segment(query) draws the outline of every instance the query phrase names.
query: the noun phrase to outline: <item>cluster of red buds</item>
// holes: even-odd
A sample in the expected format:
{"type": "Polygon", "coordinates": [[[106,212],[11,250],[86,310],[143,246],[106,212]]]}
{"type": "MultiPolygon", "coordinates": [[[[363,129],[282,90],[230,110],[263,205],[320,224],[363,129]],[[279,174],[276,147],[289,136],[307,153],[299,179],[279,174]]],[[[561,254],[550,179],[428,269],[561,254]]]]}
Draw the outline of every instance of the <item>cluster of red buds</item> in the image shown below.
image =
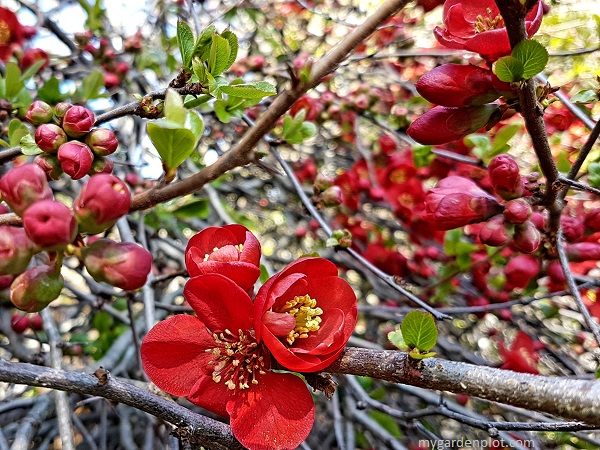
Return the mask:
{"type": "Polygon", "coordinates": [[[111,130],[106,128],[94,128],[95,118],[93,112],[84,107],[67,103],[59,103],[53,107],[42,101],[33,101],[27,112],[25,118],[33,125],[37,126],[34,136],[36,144],[44,152],[37,156],[34,163],[44,170],[49,179],[57,179],[64,173],[76,180],[88,175],[103,173],[112,173],[114,163],[107,156],[115,152],[118,146],[117,138],[111,130]]]}
{"type": "Polygon", "coordinates": [[[97,234],[106,231],[115,224],[118,219],[128,213],[131,205],[131,197],[126,184],[113,175],[107,174],[93,175],[87,182],[74,202],[72,210],[64,204],[55,200],[44,171],[34,164],[26,164],[9,170],[0,180],[0,196],[21,219],[24,227],[0,226],[0,276],[10,276],[10,299],[17,308],[29,312],[39,311],[59,296],[64,284],[60,271],[64,254],[73,254],[81,258],[89,272],[96,281],[103,281],[126,290],[135,290],[143,285],[150,270],[152,259],[148,251],[134,244],[114,242],[106,238],[85,247],[79,233],[97,234]]]}

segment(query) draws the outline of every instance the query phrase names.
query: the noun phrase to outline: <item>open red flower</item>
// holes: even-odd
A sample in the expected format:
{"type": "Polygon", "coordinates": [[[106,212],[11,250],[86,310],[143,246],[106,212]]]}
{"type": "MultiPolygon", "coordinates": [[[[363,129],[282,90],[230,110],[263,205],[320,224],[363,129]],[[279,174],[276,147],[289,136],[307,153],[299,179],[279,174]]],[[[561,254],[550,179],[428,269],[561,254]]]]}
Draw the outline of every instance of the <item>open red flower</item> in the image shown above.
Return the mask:
{"type": "Polygon", "coordinates": [[[12,54],[13,50],[19,47],[25,39],[29,38],[35,34],[35,28],[33,27],[21,25],[15,13],[5,8],[0,7],[0,61],[6,62],[12,54]]]}
{"type": "Polygon", "coordinates": [[[256,314],[254,320],[257,340],[265,344],[279,363],[290,370],[307,372],[320,370],[332,363],[343,350],[356,325],[357,317],[357,304],[354,292],[347,282],[338,276],[337,266],[329,261],[321,258],[302,258],[290,264],[279,273],[270,278],[261,288],[255,298],[256,314]]]}
{"type": "Polygon", "coordinates": [[[255,336],[253,328],[254,307],[248,294],[230,279],[218,274],[209,274],[189,279],[184,289],[184,296],[198,316],[177,315],[158,323],[146,336],[141,347],[141,356],[144,368],[150,379],[160,388],[173,395],[186,396],[191,402],[217,414],[230,418],[232,432],[243,445],[251,450],[290,449],[296,448],[310,432],[314,419],[314,405],[311,395],[302,380],[295,375],[271,372],[268,352],[255,336]]]}
{"type": "Polygon", "coordinates": [[[260,257],[261,253],[260,244],[254,235],[242,225],[233,224],[220,227],[209,227],[199,232],[189,240],[185,254],[185,261],[190,277],[213,273],[218,273],[231,279],[246,291],[250,290],[260,275],[260,257]]]}
{"type": "MultiPolygon", "coordinates": [[[[495,61],[500,57],[510,54],[511,49],[507,33],[502,16],[501,16],[494,0],[447,0],[444,5],[443,16],[443,21],[445,28],[439,27],[434,28],[434,35],[441,44],[448,48],[461,49],[478,53],[484,58],[490,61],[495,61]]],[[[540,27],[543,14],[543,9],[539,1],[527,15],[525,19],[526,30],[529,37],[533,36],[540,27]]]]}
{"type": "Polygon", "coordinates": [[[537,363],[539,359],[535,343],[524,331],[518,331],[514,340],[509,349],[506,349],[504,342],[499,341],[499,351],[504,363],[501,367],[503,369],[517,371],[515,372],[538,374],[537,363]]]}

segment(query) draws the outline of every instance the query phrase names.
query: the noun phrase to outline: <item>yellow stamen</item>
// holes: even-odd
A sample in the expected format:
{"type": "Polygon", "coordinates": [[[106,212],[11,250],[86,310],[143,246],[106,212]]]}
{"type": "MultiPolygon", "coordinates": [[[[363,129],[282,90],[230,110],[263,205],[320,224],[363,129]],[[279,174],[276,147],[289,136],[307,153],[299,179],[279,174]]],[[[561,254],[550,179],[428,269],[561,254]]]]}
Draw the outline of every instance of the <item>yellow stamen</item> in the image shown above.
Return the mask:
{"type": "Polygon", "coordinates": [[[295,328],[287,335],[286,340],[291,346],[297,338],[307,338],[309,332],[319,330],[322,318],[318,316],[323,315],[323,310],[317,306],[317,300],[311,298],[308,294],[303,296],[297,296],[292,300],[286,302],[284,306],[276,312],[290,314],[295,318],[296,322],[295,328]]]}
{"type": "MultiPolygon", "coordinates": [[[[479,33],[504,27],[504,23],[503,19],[501,15],[496,16],[495,18],[485,17],[478,15],[474,23],[475,32],[479,33]]],[[[490,11],[488,7],[488,14],[491,14],[491,9],[490,11]]]]}
{"type": "Polygon", "coordinates": [[[8,44],[10,41],[11,35],[11,31],[9,26],[6,22],[2,21],[0,21],[0,46],[4,46],[8,44]]]}

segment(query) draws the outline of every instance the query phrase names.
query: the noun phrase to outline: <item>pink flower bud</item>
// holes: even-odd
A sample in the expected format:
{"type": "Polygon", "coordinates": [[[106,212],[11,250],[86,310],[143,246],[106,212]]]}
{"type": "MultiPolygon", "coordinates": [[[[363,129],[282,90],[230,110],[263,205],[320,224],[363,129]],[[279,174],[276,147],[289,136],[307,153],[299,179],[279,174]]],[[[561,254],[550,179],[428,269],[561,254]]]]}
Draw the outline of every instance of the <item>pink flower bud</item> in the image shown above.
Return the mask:
{"type": "Polygon", "coordinates": [[[510,223],[516,224],[520,224],[526,222],[531,217],[532,213],[532,207],[525,199],[521,198],[517,198],[506,203],[505,206],[504,212],[503,212],[505,220],[510,223]]]}
{"type": "Polygon", "coordinates": [[[6,226],[0,226],[0,275],[12,275],[21,273],[26,269],[34,253],[34,246],[22,228],[6,226]]]}
{"type": "Polygon", "coordinates": [[[530,255],[520,255],[513,258],[506,264],[504,272],[505,272],[507,287],[516,288],[524,288],[540,273],[540,263],[538,259],[530,255]]]}
{"type": "Polygon", "coordinates": [[[41,150],[50,153],[56,153],[61,145],[65,144],[67,141],[67,137],[63,129],[53,124],[48,123],[40,125],[36,130],[34,137],[36,143],[41,150]]]}
{"type": "MultiPolygon", "coordinates": [[[[434,69],[421,77],[415,86],[420,95],[430,102],[439,105],[450,107],[459,107],[475,105],[481,105],[492,102],[503,94],[497,91],[496,86],[499,82],[494,83],[495,76],[491,70],[471,65],[445,64],[434,69]]],[[[505,83],[504,92],[513,93],[509,83],[505,83]]]]}
{"type": "Polygon", "coordinates": [[[27,316],[22,314],[13,314],[11,317],[11,329],[17,334],[21,334],[25,332],[29,327],[29,321],[27,316]]]}
{"type": "Polygon", "coordinates": [[[60,268],[42,265],[38,265],[24,272],[15,279],[12,284],[10,290],[10,299],[16,308],[28,312],[37,312],[45,308],[48,304],[59,296],[64,286],[64,280],[60,272],[60,268]]]}
{"type": "Polygon", "coordinates": [[[431,109],[416,119],[407,130],[407,134],[419,143],[426,145],[436,145],[448,143],[462,138],[478,130],[486,125],[498,110],[498,105],[492,104],[456,108],[441,106],[437,106],[431,109]]]}
{"type": "Polygon", "coordinates": [[[34,64],[38,61],[45,61],[40,70],[44,69],[49,65],[50,59],[48,53],[42,49],[38,48],[28,48],[25,52],[19,62],[20,70],[25,71],[34,64]]]}
{"type": "Polygon", "coordinates": [[[78,141],[70,141],[60,146],[58,150],[58,158],[65,173],[67,173],[72,179],[77,180],[87,175],[91,168],[94,160],[94,155],[88,146],[78,141]]]}
{"type": "Polygon", "coordinates": [[[47,181],[44,171],[34,164],[25,164],[25,165],[14,168],[5,174],[0,180],[0,194],[2,198],[13,210],[17,214],[21,216],[29,206],[38,201],[43,200],[52,199],[53,195],[52,191],[47,181]]]}
{"type": "Polygon", "coordinates": [[[70,209],[62,203],[52,200],[44,200],[34,204],[27,210],[23,216],[23,225],[28,237],[38,246],[46,250],[58,250],[73,242],[77,234],[77,222],[70,209]]]}
{"type": "Polygon", "coordinates": [[[48,180],[58,180],[64,172],[61,166],[57,156],[46,153],[35,156],[33,163],[42,169],[45,173],[48,180]]]}
{"type": "Polygon", "coordinates": [[[507,230],[507,226],[502,215],[498,215],[493,217],[483,224],[479,232],[479,237],[482,243],[490,246],[497,247],[502,246],[508,243],[511,237],[511,233],[507,230]]]}
{"type": "Polygon", "coordinates": [[[54,115],[62,121],[67,111],[74,106],[70,103],[66,102],[60,102],[54,106],[54,115]]]}
{"type": "Polygon", "coordinates": [[[600,207],[597,207],[588,212],[585,216],[584,222],[586,227],[592,232],[596,232],[600,231],[600,207]]]}
{"type": "Polygon", "coordinates": [[[95,119],[94,115],[91,111],[84,107],[76,105],[67,110],[63,118],[62,127],[68,136],[74,138],[82,137],[90,131],[95,123],[95,119]]]}
{"type": "Polygon", "coordinates": [[[118,146],[118,142],[114,133],[114,132],[106,128],[95,128],[86,137],[86,143],[95,154],[101,156],[106,156],[115,152],[118,146]]]}
{"type": "Polygon", "coordinates": [[[105,72],[104,75],[104,84],[107,89],[111,89],[119,86],[121,82],[121,81],[118,75],[112,72],[105,72]]]}
{"type": "Polygon", "coordinates": [[[495,157],[490,163],[488,167],[488,172],[493,187],[496,193],[505,200],[510,200],[523,196],[524,185],[519,172],[519,166],[513,158],[506,154],[502,154],[495,157]]]}
{"type": "Polygon", "coordinates": [[[112,174],[114,167],[114,163],[111,159],[103,157],[96,157],[93,162],[89,174],[90,176],[98,174],[112,174]]]}
{"type": "Polygon", "coordinates": [[[106,230],[114,225],[118,219],[128,213],[131,205],[131,198],[129,190],[123,181],[112,175],[104,174],[99,174],[91,177],[83,187],[73,206],[73,211],[78,222],[82,233],[96,234],[106,230]]]}
{"type": "Polygon", "coordinates": [[[426,209],[424,219],[432,224],[437,230],[447,230],[460,227],[472,223],[482,222],[493,216],[502,212],[502,206],[491,196],[470,180],[462,177],[450,176],[441,180],[436,187],[427,192],[425,198],[425,205],[426,209]]]}
{"type": "Polygon", "coordinates": [[[564,285],[566,282],[566,278],[563,271],[559,261],[553,261],[549,263],[549,264],[546,270],[547,275],[548,275],[552,282],[556,283],[558,285],[564,285]]]}
{"type": "Polygon", "coordinates": [[[565,250],[570,261],[577,261],[600,260],[600,244],[595,242],[576,242],[578,243],[565,244],[565,250]]]}
{"type": "Polygon", "coordinates": [[[323,203],[327,206],[335,206],[340,205],[343,201],[343,195],[342,191],[340,187],[336,185],[328,187],[323,193],[322,196],[323,203]]]}
{"type": "Polygon", "coordinates": [[[322,192],[333,185],[334,184],[334,180],[333,178],[323,174],[324,173],[318,173],[315,178],[315,179],[313,183],[313,187],[316,193],[322,192]]]}
{"type": "Polygon", "coordinates": [[[519,251],[525,253],[532,253],[539,248],[541,241],[541,234],[531,221],[527,221],[515,227],[515,233],[513,237],[513,247],[519,251]]]}
{"type": "Polygon", "coordinates": [[[583,221],[578,218],[569,216],[562,215],[561,218],[561,226],[565,239],[570,242],[576,242],[582,239],[584,234],[585,228],[583,221]]]}
{"type": "Polygon", "coordinates": [[[141,288],[145,283],[152,264],[152,256],[147,250],[133,243],[118,243],[108,239],[99,239],[90,246],[83,249],[82,254],[84,263],[87,270],[94,279],[99,282],[104,282],[124,290],[135,290],[141,288]]]}
{"type": "Polygon", "coordinates": [[[38,125],[47,123],[51,121],[53,116],[53,111],[51,106],[46,103],[42,101],[37,100],[32,103],[29,108],[25,116],[26,120],[33,125],[38,125]]]}

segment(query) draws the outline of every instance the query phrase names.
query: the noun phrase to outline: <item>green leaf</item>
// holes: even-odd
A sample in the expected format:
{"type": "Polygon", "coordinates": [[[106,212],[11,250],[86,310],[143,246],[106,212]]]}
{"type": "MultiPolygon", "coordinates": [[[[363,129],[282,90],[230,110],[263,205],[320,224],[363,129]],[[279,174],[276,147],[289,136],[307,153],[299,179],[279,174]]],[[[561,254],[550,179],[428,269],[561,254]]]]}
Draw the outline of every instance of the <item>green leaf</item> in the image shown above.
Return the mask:
{"type": "Polygon", "coordinates": [[[206,84],[207,81],[206,68],[204,64],[200,59],[196,58],[194,58],[192,62],[192,68],[194,75],[199,79],[197,80],[201,83],[206,84]]]}
{"type": "Polygon", "coordinates": [[[210,94],[217,98],[222,98],[222,94],[221,90],[223,86],[227,86],[228,84],[226,79],[222,76],[218,76],[213,78],[211,74],[207,72],[207,77],[209,81],[208,89],[210,94]]]}
{"type": "Polygon", "coordinates": [[[20,77],[21,81],[25,83],[26,82],[36,74],[39,70],[45,63],[46,62],[43,58],[42,60],[37,61],[32,65],[28,68],[26,70],[20,77]]]}
{"type": "Polygon", "coordinates": [[[216,32],[216,28],[214,24],[211,24],[205,29],[201,32],[196,41],[193,54],[195,56],[199,56],[202,61],[208,59],[208,52],[210,48],[211,38],[216,32]]]}
{"type": "Polygon", "coordinates": [[[198,107],[206,103],[210,100],[212,99],[212,97],[208,95],[201,95],[197,97],[196,97],[189,95],[190,96],[186,96],[186,98],[184,102],[184,106],[189,109],[198,107]]]}
{"type": "Polygon", "coordinates": [[[215,33],[212,37],[208,63],[208,69],[211,74],[216,77],[226,70],[231,52],[229,41],[215,33]]]}
{"type": "Polygon", "coordinates": [[[404,340],[401,330],[397,330],[395,331],[389,332],[387,336],[389,341],[395,346],[399,349],[403,351],[407,351],[409,349],[408,348],[404,340]]]}
{"type": "Polygon", "coordinates": [[[15,98],[20,91],[24,88],[24,84],[21,78],[21,72],[16,63],[10,62],[6,64],[5,73],[5,95],[6,99],[11,100],[15,98]]]}
{"type": "Polygon", "coordinates": [[[427,352],[423,353],[415,351],[411,351],[410,353],[409,351],[409,356],[414,359],[420,360],[431,357],[435,356],[436,352],[427,352]]]}
{"type": "Polygon", "coordinates": [[[515,82],[519,81],[523,78],[524,68],[522,63],[517,59],[512,56],[505,56],[497,60],[492,66],[492,70],[501,81],[508,82],[515,82]]]}
{"type": "Polygon", "coordinates": [[[472,134],[464,138],[464,143],[470,147],[474,147],[473,154],[479,158],[483,158],[491,150],[491,146],[490,139],[487,135],[483,134],[472,134]]]}
{"type": "Polygon", "coordinates": [[[174,169],[180,165],[194,150],[196,142],[194,135],[190,130],[176,126],[168,122],[159,121],[147,123],[147,131],[149,136],[166,167],[170,169],[174,169]]]}
{"type": "Polygon", "coordinates": [[[224,70],[228,70],[235,61],[237,57],[239,46],[237,37],[234,33],[229,30],[225,30],[221,35],[223,38],[227,39],[229,43],[230,51],[229,58],[226,65],[224,70]]]}
{"type": "Polygon", "coordinates": [[[557,159],[556,163],[558,171],[564,173],[568,173],[571,167],[571,164],[565,151],[561,151],[558,156],[557,159]]]}
{"type": "Polygon", "coordinates": [[[378,410],[371,410],[368,415],[373,419],[396,439],[399,439],[403,436],[398,425],[394,419],[390,415],[378,410]]]}
{"type": "Polygon", "coordinates": [[[192,132],[195,138],[196,142],[201,138],[204,130],[204,123],[202,117],[195,111],[187,111],[184,126],[192,132]]]}
{"type": "Polygon", "coordinates": [[[217,100],[214,104],[214,111],[218,119],[223,123],[229,123],[231,120],[231,115],[227,109],[227,101],[221,100],[217,100]]]}
{"type": "Polygon", "coordinates": [[[429,313],[414,310],[407,314],[401,325],[401,329],[406,345],[410,348],[417,349],[420,351],[428,351],[436,345],[438,335],[438,331],[433,316],[429,313]]]}
{"type": "Polygon", "coordinates": [[[262,263],[260,266],[260,275],[259,279],[262,285],[263,284],[269,279],[269,274],[267,268],[262,263]]]}
{"type": "Polygon", "coordinates": [[[178,124],[182,126],[184,125],[186,118],[187,111],[183,105],[183,101],[180,95],[174,90],[169,88],[167,91],[166,96],[164,102],[164,115],[167,120],[178,124]]]}
{"type": "Polygon", "coordinates": [[[599,365],[596,371],[595,376],[596,379],[600,379],[600,365],[599,365]]]}
{"type": "Polygon", "coordinates": [[[432,151],[433,146],[417,144],[412,145],[413,157],[413,162],[417,168],[429,166],[434,159],[435,159],[435,155],[432,151]]]}
{"type": "Polygon", "coordinates": [[[31,156],[32,155],[36,155],[42,153],[42,151],[37,145],[32,135],[26,133],[21,139],[20,144],[21,148],[21,152],[25,155],[31,156]]]}
{"type": "Polygon", "coordinates": [[[182,21],[178,21],[177,26],[177,37],[179,49],[182,57],[183,66],[189,69],[195,47],[195,39],[191,29],[188,24],[182,21]]]}
{"type": "Polygon", "coordinates": [[[522,124],[511,124],[513,125],[504,126],[496,133],[492,147],[492,155],[487,156],[495,156],[500,153],[499,150],[505,147],[509,140],[522,128],[522,124]]]}
{"type": "Polygon", "coordinates": [[[206,199],[195,199],[172,211],[172,214],[178,218],[183,219],[207,219],[210,213],[209,201],[206,199]]]}
{"type": "Polygon", "coordinates": [[[268,82],[256,82],[254,83],[248,83],[225,86],[220,87],[221,92],[233,97],[238,97],[248,99],[259,99],[268,96],[277,95],[276,88],[268,82]]]}
{"type": "Polygon", "coordinates": [[[104,77],[103,73],[99,70],[95,70],[82,80],[82,85],[79,91],[79,98],[84,101],[88,100],[102,97],[99,92],[104,88],[104,77]]]}
{"type": "Polygon", "coordinates": [[[63,100],[65,97],[60,91],[59,86],[59,82],[56,77],[52,76],[48,81],[46,81],[42,88],[38,90],[37,94],[37,98],[50,104],[55,104],[63,100]]]}
{"type": "Polygon", "coordinates": [[[10,121],[8,128],[8,134],[10,146],[16,146],[20,145],[21,140],[24,136],[29,134],[29,130],[27,126],[18,119],[15,118],[10,121]]]}
{"type": "Polygon", "coordinates": [[[549,57],[548,52],[544,46],[535,40],[528,39],[522,41],[516,45],[512,52],[512,56],[518,60],[522,65],[523,69],[522,76],[523,79],[529,79],[543,71],[548,61],[549,57]]]}
{"type": "Polygon", "coordinates": [[[592,103],[598,101],[598,93],[595,91],[590,89],[588,90],[584,90],[580,91],[574,95],[571,99],[572,102],[578,104],[587,104],[592,103]]]}
{"type": "Polygon", "coordinates": [[[588,182],[591,186],[595,188],[600,189],[600,163],[594,162],[588,166],[588,182]]]}

